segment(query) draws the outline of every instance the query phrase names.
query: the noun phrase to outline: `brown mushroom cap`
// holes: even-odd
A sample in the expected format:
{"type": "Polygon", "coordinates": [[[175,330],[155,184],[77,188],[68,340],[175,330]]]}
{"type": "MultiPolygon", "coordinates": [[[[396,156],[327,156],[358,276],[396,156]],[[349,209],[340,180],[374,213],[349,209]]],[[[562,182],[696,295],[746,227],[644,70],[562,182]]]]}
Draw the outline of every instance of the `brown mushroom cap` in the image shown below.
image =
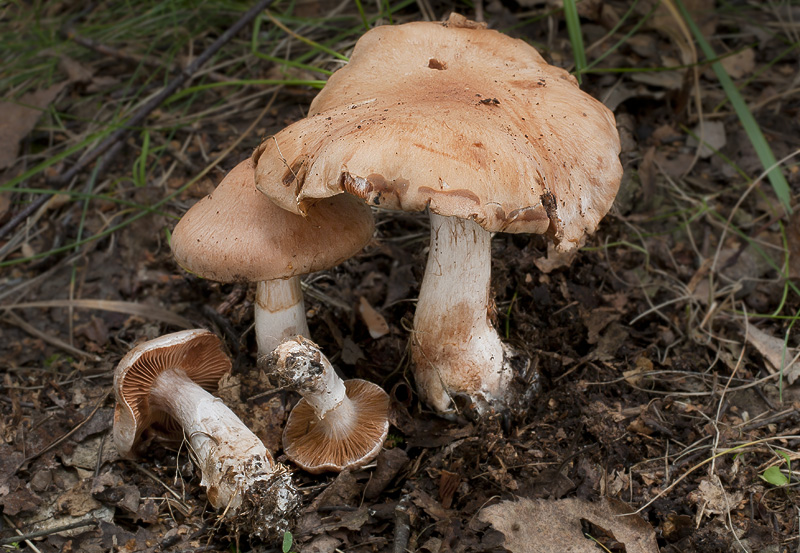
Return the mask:
{"type": "Polygon", "coordinates": [[[620,146],[613,115],[604,105],[579,89],[576,80],[564,70],[547,64],[529,44],[452,15],[448,23],[419,22],[374,28],[360,38],[347,65],[332,75],[311,106],[310,115],[263,142],[255,154],[257,187],[284,209],[303,214],[316,199],[348,192],[373,204],[408,211],[430,210],[441,215],[473,219],[488,231],[549,233],[565,251],[575,246],[585,232],[593,232],[615,198],[622,172],[618,157],[620,146]]]}
{"type": "Polygon", "coordinates": [[[352,403],[356,419],[348,424],[349,430],[343,432],[329,424],[326,418],[318,419],[313,409],[305,399],[301,399],[293,409],[285,427],[283,437],[283,445],[286,455],[299,466],[313,474],[329,471],[336,471],[363,466],[377,456],[388,433],[388,418],[389,398],[385,391],[375,384],[364,380],[352,379],[345,382],[346,394],[352,403]]]}
{"type": "Polygon", "coordinates": [[[121,456],[132,456],[143,431],[152,426],[162,437],[181,436],[180,426],[167,414],[159,410],[151,410],[149,399],[151,386],[161,372],[175,368],[182,369],[191,380],[208,391],[216,391],[220,379],[231,371],[231,361],[222,350],[221,342],[217,336],[205,329],[193,329],[165,335],[137,346],[122,358],[115,371],[114,388],[117,401],[114,422],[114,441],[121,456]]]}
{"type": "Polygon", "coordinates": [[[265,281],[305,274],[332,267],[353,256],[372,238],[374,222],[369,208],[356,198],[344,196],[322,200],[309,207],[304,217],[279,208],[256,189],[252,160],[246,159],[229,172],[212,194],[202,199],[186,213],[175,228],[172,237],[172,247],[176,261],[188,271],[216,281],[226,282],[247,281],[265,281]]]}

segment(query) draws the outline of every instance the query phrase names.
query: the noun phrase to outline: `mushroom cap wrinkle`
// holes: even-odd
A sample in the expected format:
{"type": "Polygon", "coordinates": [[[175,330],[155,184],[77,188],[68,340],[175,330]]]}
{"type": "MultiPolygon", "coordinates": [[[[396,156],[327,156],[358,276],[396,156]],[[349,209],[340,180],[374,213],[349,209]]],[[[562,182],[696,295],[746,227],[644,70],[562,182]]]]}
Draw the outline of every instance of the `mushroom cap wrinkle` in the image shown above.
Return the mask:
{"type": "Polygon", "coordinates": [[[198,202],[182,217],[172,233],[172,248],[176,261],[187,270],[202,277],[221,282],[249,282],[282,279],[330,268],[355,255],[373,236],[374,224],[370,209],[357,199],[343,195],[318,201],[302,216],[281,209],[255,188],[254,167],[251,159],[246,159],[230,171],[213,192],[198,202]]]}
{"type": "Polygon", "coordinates": [[[486,230],[521,233],[548,233],[563,251],[575,247],[585,233],[593,232],[612,204],[621,178],[620,145],[613,114],[601,103],[579,89],[576,79],[564,70],[547,64],[531,45],[455,16],[445,23],[420,22],[373,28],[360,38],[347,65],[332,75],[311,106],[309,115],[264,141],[254,154],[257,187],[283,209],[305,214],[317,200],[347,192],[375,205],[408,211],[430,210],[441,215],[473,219],[486,230]]]}
{"type": "Polygon", "coordinates": [[[231,371],[231,361],[222,350],[219,338],[207,330],[194,329],[166,335],[136,346],[120,362],[114,374],[114,389],[117,402],[115,410],[113,430],[115,444],[120,454],[125,457],[134,457],[136,447],[143,432],[151,426],[161,435],[178,439],[182,437],[181,427],[168,415],[162,411],[150,409],[150,390],[159,374],[170,369],[182,369],[190,379],[207,391],[216,391],[220,379],[231,371]]]}

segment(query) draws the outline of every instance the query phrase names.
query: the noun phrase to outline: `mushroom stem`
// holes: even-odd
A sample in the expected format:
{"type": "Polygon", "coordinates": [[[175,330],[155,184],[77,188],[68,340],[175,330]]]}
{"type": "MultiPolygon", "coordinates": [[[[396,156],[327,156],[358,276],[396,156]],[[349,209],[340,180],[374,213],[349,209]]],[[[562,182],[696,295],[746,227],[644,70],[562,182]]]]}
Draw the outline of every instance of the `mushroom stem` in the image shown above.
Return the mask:
{"type": "Polygon", "coordinates": [[[352,418],[353,407],[346,393],[344,382],[336,373],[331,363],[314,342],[301,336],[297,336],[278,345],[268,357],[267,363],[278,376],[301,395],[312,408],[318,419],[325,419],[334,426],[345,424],[347,419],[352,418]]]}
{"type": "Polygon", "coordinates": [[[460,395],[467,395],[480,411],[488,404],[504,403],[506,392],[512,373],[508,360],[512,352],[500,339],[490,320],[492,305],[490,294],[491,268],[491,234],[473,221],[430,213],[431,233],[430,251],[415,313],[412,352],[416,383],[421,398],[441,412],[453,411],[452,399],[460,395]]]}
{"type": "Polygon", "coordinates": [[[389,397],[378,385],[354,378],[343,383],[331,364],[315,343],[298,335],[286,340],[270,353],[259,358],[259,367],[278,376],[279,380],[303,396],[293,409],[285,426],[283,437],[284,451],[288,458],[307,471],[316,474],[326,471],[340,471],[363,466],[378,455],[388,433],[389,397]]]}
{"type": "Polygon", "coordinates": [[[170,369],[161,373],[152,385],[149,398],[151,406],[172,416],[182,427],[202,476],[201,485],[206,488],[209,501],[216,509],[225,511],[229,518],[244,512],[242,524],[249,532],[265,537],[271,535],[276,527],[286,527],[288,519],[299,503],[298,493],[291,481],[290,475],[282,465],[277,465],[263,444],[223,402],[192,381],[182,369],[170,369]]]}
{"type": "Polygon", "coordinates": [[[300,335],[309,336],[305,310],[303,300],[300,277],[295,276],[289,278],[258,282],[256,294],[255,313],[255,327],[259,354],[267,354],[280,344],[283,340],[291,336],[300,335]]]}

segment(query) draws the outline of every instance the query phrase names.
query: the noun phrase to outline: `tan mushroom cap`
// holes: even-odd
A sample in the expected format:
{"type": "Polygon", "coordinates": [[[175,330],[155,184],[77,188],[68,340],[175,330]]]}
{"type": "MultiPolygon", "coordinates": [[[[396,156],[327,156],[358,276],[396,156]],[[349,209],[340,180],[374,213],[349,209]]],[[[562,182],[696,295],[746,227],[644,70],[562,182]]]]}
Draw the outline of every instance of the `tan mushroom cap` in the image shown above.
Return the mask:
{"type": "Polygon", "coordinates": [[[305,274],[332,267],[353,256],[372,238],[375,223],[369,208],[356,198],[344,196],[322,200],[309,207],[304,217],[291,213],[275,205],[255,188],[253,162],[248,158],[236,166],[220,183],[214,192],[202,199],[187,212],[175,227],[172,237],[172,248],[176,260],[183,268],[202,277],[222,282],[265,281],[305,274]]]}
{"type": "Polygon", "coordinates": [[[174,368],[182,369],[190,379],[206,390],[215,392],[221,378],[230,372],[232,362],[223,351],[220,339],[208,330],[194,329],[165,335],[137,346],[122,358],[114,373],[114,389],[117,402],[113,426],[115,443],[120,454],[127,457],[132,456],[142,433],[151,426],[162,437],[181,437],[181,428],[170,416],[159,410],[151,410],[149,401],[150,387],[161,372],[174,368]]]}
{"type": "Polygon", "coordinates": [[[408,211],[430,210],[441,215],[473,219],[488,231],[550,233],[565,251],[575,246],[586,231],[592,233],[613,202],[621,178],[620,145],[612,112],[579,88],[575,79],[564,70],[550,65],[527,43],[481,26],[454,14],[447,23],[418,22],[372,29],[358,40],[349,63],[330,77],[327,84],[311,104],[309,115],[263,142],[255,154],[257,187],[281,207],[302,214],[316,199],[348,192],[376,205],[408,211]]]}
{"type": "Polygon", "coordinates": [[[361,379],[352,379],[344,382],[347,396],[352,402],[356,419],[349,424],[347,430],[332,428],[325,418],[318,419],[313,409],[305,399],[301,399],[293,409],[285,427],[283,437],[283,447],[286,454],[292,461],[305,470],[313,474],[329,471],[341,471],[347,468],[356,468],[366,464],[378,455],[388,433],[389,423],[388,418],[389,398],[385,391],[376,384],[361,379]]]}

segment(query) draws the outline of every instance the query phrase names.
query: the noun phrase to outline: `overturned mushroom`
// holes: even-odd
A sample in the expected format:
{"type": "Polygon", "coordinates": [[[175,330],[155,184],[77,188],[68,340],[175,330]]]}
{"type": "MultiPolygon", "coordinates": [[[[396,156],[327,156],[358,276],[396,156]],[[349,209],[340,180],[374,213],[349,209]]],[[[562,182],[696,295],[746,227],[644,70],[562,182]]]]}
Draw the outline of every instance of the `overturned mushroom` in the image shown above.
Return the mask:
{"type": "Polygon", "coordinates": [[[248,158],[230,171],[212,194],[202,199],[185,214],[175,228],[172,237],[172,247],[176,262],[187,270],[205,278],[223,282],[257,282],[255,309],[256,335],[260,354],[268,353],[285,338],[296,335],[309,335],[300,284],[301,275],[333,267],[357,253],[372,237],[374,224],[370,209],[355,198],[344,196],[322,200],[313,206],[302,216],[282,210],[255,189],[253,162],[248,158]]]}
{"type": "Polygon", "coordinates": [[[618,157],[620,146],[612,112],[579,88],[575,79],[564,70],[547,64],[531,46],[454,14],[446,24],[420,22],[374,28],[359,39],[347,65],[334,74],[310,106],[309,115],[263,142],[255,152],[257,188],[283,208],[302,214],[320,199],[347,193],[389,209],[431,212],[431,249],[415,315],[412,348],[415,376],[421,398],[442,412],[452,411],[455,396],[467,396],[480,409],[509,406],[515,353],[502,342],[491,321],[493,308],[490,292],[491,232],[542,233],[553,237],[562,252],[577,247],[585,233],[592,233],[613,202],[622,173],[618,157]]]}
{"type": "Polygon", "coordinates": [[[315,474],[327,471],[336,471],[363,466],[378,455],[388,433],[388,418],[389,398],[385,391],[373,383],[358,379],[343,381],[337,376],[333,367],[314,342],[300,336],[286,340],[268,355],[259,358],[259,366],[278,377],[303,396],[291,413],[283,434],[283,450],[291,460],[307,471],[315,474]]]}
{"type": "Polygon", "coordinates": [[[219,339],[209,331],[197,329],[174,333],[140,344],[123,357],[115,371],[114,388],[117,401],[113,429],[115,445],[123,457],[134,457],[144,431],[151,429],[163,439],[186,440],[194,459],[202,474],[201,485],[206,488],[209,502],[224,515],[231,528],[268,540],[275,539],[288,529],[293,514],[299,504],[299,495],[286,468],[276,463],[259,438],[249,430],[233,412],[207,390],[216,390],[220,379],[230,371],[231,362],[222,351],[219,339]]]}

